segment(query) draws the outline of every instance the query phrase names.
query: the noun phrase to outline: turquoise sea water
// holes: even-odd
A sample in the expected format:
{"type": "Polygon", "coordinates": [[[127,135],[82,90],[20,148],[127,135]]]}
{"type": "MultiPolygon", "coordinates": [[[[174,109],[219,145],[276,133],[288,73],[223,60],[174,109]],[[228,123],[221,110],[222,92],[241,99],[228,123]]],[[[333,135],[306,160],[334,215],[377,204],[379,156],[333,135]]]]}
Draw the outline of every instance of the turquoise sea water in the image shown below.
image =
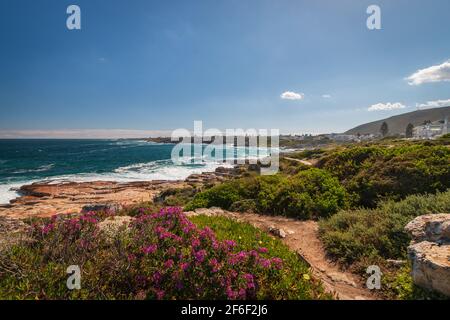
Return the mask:
{"type": "MultiPolygon", "coordinates": [[[[189,159],[180,165],[176,165],[170,160],[173,144],[157,144],[134,140],[0,140],[0,203],[7,203],[18,195],[13,189],[28,183],[45,180],[96,181],[127,181],[174,180],[183,179],[191,174],[214,170],[224,163],[218,163],[213,159],[204,159],[203,164],[193,164],[189,159]]],[[[241,157],[239,149],[233,148],[236,158],[241,157]]]]}

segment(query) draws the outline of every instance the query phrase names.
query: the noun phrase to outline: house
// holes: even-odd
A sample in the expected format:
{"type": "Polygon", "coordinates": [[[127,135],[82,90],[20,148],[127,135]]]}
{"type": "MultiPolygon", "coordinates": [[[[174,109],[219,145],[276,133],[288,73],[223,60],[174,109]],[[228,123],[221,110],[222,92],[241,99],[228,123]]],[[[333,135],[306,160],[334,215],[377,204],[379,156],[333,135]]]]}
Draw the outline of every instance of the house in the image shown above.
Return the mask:
{"type": "Polygon", "coordinates": [[[446,134],[450,132],[450,129],[448,121],[448,117],[444,117],[446,118],[443,120],[436,121],[434,122],[426,123],[422,125],[414,127],[413,132],[413,137],[417,139],[432,139],[446,134]]]}

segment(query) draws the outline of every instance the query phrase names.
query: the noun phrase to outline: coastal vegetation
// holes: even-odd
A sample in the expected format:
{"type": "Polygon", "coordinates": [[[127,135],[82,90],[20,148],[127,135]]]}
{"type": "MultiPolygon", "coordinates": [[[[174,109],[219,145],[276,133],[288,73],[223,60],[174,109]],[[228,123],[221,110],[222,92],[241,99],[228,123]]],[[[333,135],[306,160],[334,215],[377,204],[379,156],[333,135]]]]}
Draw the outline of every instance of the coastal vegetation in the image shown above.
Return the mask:
{"type": "Polygon", "coordinates": [[[378,202],[389,199],[400,200],[411,194],[433,193],[437,191],[444,191],[450,187],[450,150],[447,146],[437,145],[414,144],[408,145],[397,145],[393,144],[388,147],[375,145],[363,147],[351,147],[336,151],[322,158],[317,165],[335,175],[350,194],[354,206],[376,207],[378,202]]]}
{"type": "Polygon", "coordinates": [[[280,158],[280,173],[264,177],[254,168],[240,168],[239,173],[220,180],[188,184],[162,189],[152,201],[127,207],[113,214],[106,212],[90,212],[79,215],[61,215],[33,221],[23,239],[0,251],[0,298],[9,299],[328,299],[317,279],[313,279],[305,262],[278,239],[248,224],[218,216],[189,215],[195,209],[216,207],[235,212],[248,212],[271,216],[283,216],[301,220],[317,220],[319,227],[319,238],[329,257],[346,269],[363,275],[368,265],[378,264],[383,270],[383,289],[380,294],[383,298],[396,299],[441,298],[436,294],[419,288],[413,284],[406,258],[410,236],[403,230],[406,224],[419,215],[450,212],[450,152],[448,135],[432,141],[406,141],[388,137],[377,142],[328,146],[289,153],[280,158]],[[71,265],[82,266],[83,287],[79,290],[66,290],[66,268],[71,265]],[[102,226],[125,217],[112,234],[102,226]]]}
{"type": "Polygon", "coordinates": [[[391,200],[380,203],[376,209],[368,209],[342,210],[328,219],[320,221],[320,235],[323,243],[330,255],[346,265],[358,263],[377,262],[381,259],[406,259],[406,249],[411,239],[403,229],[409,221],[420,215],[434,213],[450,212],[450,190],[441,193],[424,195],[412,195],[399,202],[391,200]]]}
{"type": "Polygon", "coordinates": [[[303,219],[326,217],[347,206],[348,200],[348,195],[344,188],[340,185],[338,180],[325,170],[314,168],[302,171],[290,178],[283,175],[262,176],[233,180],[219,185],[200,193],[196,194],[191,202],[187,204],[186,210],[207,207],[220,207],[224,209],[238,208],[244,204],[248,208],[259,213],[275,215],[283,215],[303,219]]]}
{"type": "Polygon", "coordinates": [[[104,228],[104,222],[115,218],[109,214],[91,212],[75,217],[62,215],[41,221],[34,221],[25,239],[0,253],[0,299],[298,299],[325,299],[330,297],[323,292],[319,283],[312,279],[306,264],[278,240],[272,238],[251,226],[224,218],[194,217],[190,221],[180,208],[170,207],[155,213],[143,207],[135,220],[125,221],[114,228],[104,228]],[[79,290],[66,290],[66,268],[71,265],[77,265],[82,271],[82,284],[79,290]]]}
{"type": "Polygon", "coordinates": [[[217,206],[232,211],[252,212],[271,215],[282,215],[304,220],[311,219],[319,220],[321,240],[330,257],[347,268],[363,275],[367,266],[373,264],[381,265],[385,275],[382,295],[387,298],[404,299],[419,299],[439,296],[416,287],[412,282],[408,265],[395,266],[388,261],[405,261],[407,257],[407,248],[411,240],[404,228],[407,223],[417,216],[432,213],[450,212],[450,150],[447,142],[448,136],[432,141],[406,141],[389,138],[373,143],[322,148],[292,153],[281,159],[281,173],[271,177],[255,176],[232,180],[197,193],[186,205],[186,209],[217,206]],[[312,167],[289,159],[303,159],[313,163],[312,167]]]}

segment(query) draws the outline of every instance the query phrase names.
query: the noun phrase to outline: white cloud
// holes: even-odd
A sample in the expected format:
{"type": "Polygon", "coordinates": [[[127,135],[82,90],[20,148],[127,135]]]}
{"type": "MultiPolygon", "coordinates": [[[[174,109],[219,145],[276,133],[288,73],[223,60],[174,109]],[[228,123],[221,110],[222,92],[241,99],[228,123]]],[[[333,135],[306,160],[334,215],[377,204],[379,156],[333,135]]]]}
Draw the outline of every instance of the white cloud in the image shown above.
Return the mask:
{"type": "Polygon", "coordinates": [[[450,81],[450,59],[442,64],[429,67],[424,69],[420,69],[410,76],[406,78],[409,85],[420,85],[424,83],[428,83],[441,82],[446,81],[446,82],[450,81]]]}
{"type": "Polygon", "coordinates": [[[332,96],[328,94],[324,94],[323,96],[322,94],[322,98],[326,99],[330,99],[331,97],[332,96]]]}
{"type": "Polygon", "coordinates": [[[417,108],[422,109],[433,108],[450,106],[450,99],[446,99],[448,100],[441,100],[429,101],[425,103],[420,104],[416,104],[417,108]]]}
{"type": "Polygon", "coordinates": [[[280,95],[280,98],[286,100],[302,100],[304,98],[304,94],[302,93],[298,93],[290,91],[286,91],[280,95]]]}
{"type": "Polygon", "coordinates": [[[390,110],[403,109],[407,107],[401,103],[397,102],[398,103],[381,103],[375,104],[369,107],[368,110],[369,111],[383,111],[390,110]]]}

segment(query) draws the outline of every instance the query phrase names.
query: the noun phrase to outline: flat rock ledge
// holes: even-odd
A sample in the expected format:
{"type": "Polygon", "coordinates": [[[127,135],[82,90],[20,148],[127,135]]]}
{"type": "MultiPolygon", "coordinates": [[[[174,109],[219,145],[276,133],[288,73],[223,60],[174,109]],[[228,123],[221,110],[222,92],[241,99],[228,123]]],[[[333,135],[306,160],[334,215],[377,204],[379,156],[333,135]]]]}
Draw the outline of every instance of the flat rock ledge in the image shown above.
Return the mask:
{"type": "Polygon", "coordinates": [[[450,214],[432,214],[417,217],[408,224],[404,229],[411,234],[413,239],[408,249],[408,258],[412,264],[412,275],[414,283],[419,286],[427,289],[436,291],[450,297],[450,214]]]}

